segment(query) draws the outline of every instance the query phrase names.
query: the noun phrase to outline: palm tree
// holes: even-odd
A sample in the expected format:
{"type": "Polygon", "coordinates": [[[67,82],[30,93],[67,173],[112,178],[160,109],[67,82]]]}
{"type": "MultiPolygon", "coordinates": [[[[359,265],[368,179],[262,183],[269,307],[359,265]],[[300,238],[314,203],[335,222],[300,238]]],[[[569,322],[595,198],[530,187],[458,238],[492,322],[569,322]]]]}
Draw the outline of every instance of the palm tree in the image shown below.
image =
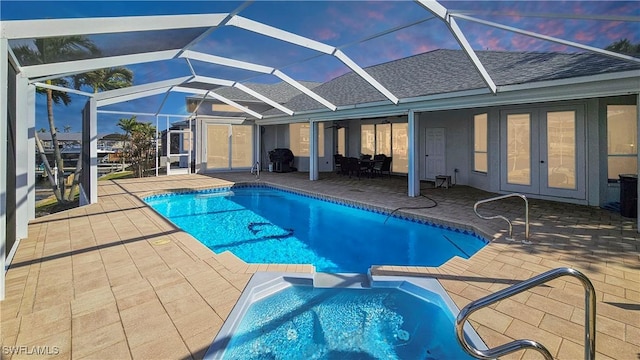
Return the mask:
{"type": "Polygon", "coordinates": [[[64,125],[63,132],[68,133],[69,133],[72,128],[71,126],[67,124],[68,125],[64,125]]]}
{"type": "Polygon", "coordinates": [[[640,52],[640,43],[634,44],[630,42],[627,38],[625,38],[614,42],[606,47],[605,46],[605,50],[607,50],[619,53],[633,56],[637,56],[640,52]]]}
{"type": "Polygon", "coordinates": [[[131,86],[133,83],[133,72],[129,69],[122,67],[116,67],[112,68],[109,68],[97,70],[73,76],[74,86],[78,90],[83,86],[87,86],[91,88],[94,93],[98,93],[98,91],[106,91],[131,86]]]}
{"type": "Polygon", "coordinates": [[[125,132],[125,136],[126,142],[123,151],[123,165],[124,163],[124,155],[127,151],[131,152],[132,147],[131,138],[132,133],[138,125],[137,119],[135,115],[130,118],[123,118],[119,119],[118,126],[125,132]],[[126,149],[128,144],[128,150],[126,149]]]}
{"type": "MultiPolygon", "coordinates": [[[[100,91],[106,91],[131,86],[133,83],[133,72],[127,68],[121,67],[115,67],[113,68],[101,69],[81,74],[75,75],[72,78],[74,86],[79,91],[83,86],[90,87],[93,93],[97,93],[100,91]]],[[[75,189],[78,185],[82,166],[81,155],[78,159],[74,173],[74,178],[69,195],[69,200],[72,200],[75,189]]]]}
{"type": "MultiPolygon", "coordinates": [[[[63,37],[54,37],[35,39],[32,45],[28,44],[21,45],[13,50],[20,63],[33,65],[38,64],[44,64],[71,60],[75,60],[99,54],[99,50],[91,40],[83,36],[67,36],[63,37]]],[[[67,105],[72,101],[68,93],[47,89],[38,88],[37,92],[46,94],[47,98],[47,105],[48,119],[58,176],[58,184],[52,184],[54,192],[59,203],[65,202],[64,195],[65,191],[64,166],[58,141],[53,111],[53,104],[61,104],[67,105]]],[[[64,78],[46,80],[46,84],[64,87],[69,87],[69,81],[64,78]]]]}

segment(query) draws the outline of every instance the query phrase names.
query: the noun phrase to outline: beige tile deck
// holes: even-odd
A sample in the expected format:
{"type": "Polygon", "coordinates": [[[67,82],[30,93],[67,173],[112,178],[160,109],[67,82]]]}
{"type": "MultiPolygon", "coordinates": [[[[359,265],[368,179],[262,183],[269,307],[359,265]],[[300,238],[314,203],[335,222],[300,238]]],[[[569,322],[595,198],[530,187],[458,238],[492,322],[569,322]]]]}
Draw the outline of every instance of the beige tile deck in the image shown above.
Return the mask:
{"type": "MultiPolygon", "coordinates": [[[[37,219],[29,225],[29,238],[22,240],[7,276],[7,297],[1,303],[2,359],[38,358],[147,359],[178,359],[201,358],[232,308],[253,272],[265,270],[312,271],[312,267],[296,265],[247,265],[228,252],[216,255],[159,216],[136,197],[164,190],[205,188],[257,180],[247,174],[226,174],[217,178],[195,175],[101,182],[99,203],[37,219]],[[37,345],[49,355],[38,356],[26,354],[24,346],[31,350],[37,345]],[[21,352],[11,355],[12,348],[21,352]]],[[[436,190],[425,184],[423,194],[439,202],[436,208],[409,210],[405,213],[429,217],[439,222],[470,228],[496,240],[468,260],[456,258],[437,268],[427,268],[383,266],[373,269],[378,274],[406,274],[437,277],[460,308],[475,299],[552,268],[570,266],[587,274],[594,284],[597,294],[597,350],[599,359],[635,359],[640,355],[640,242],[634,220],[597,208],[531,200],[531,246],[505,241],[505,223],[498,221],[484,221],[474,215],[472,208],[474,202],[492,194],[462,186],[436,190]]],[[[527,338],[543,342],[558,360],[582,358],[584,306],[583,290],[575,280],[566,278],[557,280],[494,305],[473,315],[472,324],[490,347],[512,339],[527,338]]],[[[286,174],[263,173],[261,181],[388,209],[430,205],[428,198],[406,198],[406,179],[351,179],[323,174],[320,181],[308,182],[308,174],[286,174]]],[[[514,228],[516,238],[523,238],[523,208],[520,198],[483,206],[483,213],[501,212],[517,218],[514,228]]],[[[509,355],[507,359],[540,358],[538,354],[529,351],[509,355]]]]}

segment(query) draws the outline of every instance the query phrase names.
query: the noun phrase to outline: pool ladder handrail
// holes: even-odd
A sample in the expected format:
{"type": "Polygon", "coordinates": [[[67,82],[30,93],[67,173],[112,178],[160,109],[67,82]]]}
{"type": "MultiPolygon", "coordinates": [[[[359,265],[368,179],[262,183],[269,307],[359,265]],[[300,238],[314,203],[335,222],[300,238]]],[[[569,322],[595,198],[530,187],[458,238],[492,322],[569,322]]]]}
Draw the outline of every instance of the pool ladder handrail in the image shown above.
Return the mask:
{"type": "Polygon", "coordinates": [[[255,165],[252,166],[251,171],[250,169],[251,174],[255,174],[256,175],[256,179],[259,180],[260,178],[260,163],[258,162],[256,162],[255,165]]]}
{"type": "Polygon", "coordinates": [[[595,290],[589,279],[580,271],[570,268],[556,268],[474,301],[470,303],[461,310],[456,319],[456,334],[459,342],[467,353],[476,358],[483,359],[494,359],[523,349],[530,348],[539,352],[548,360],[554,359],[546,347],[534,340],[518,340],[486,350],[479,350],[468,344],[464,335],[464,324],[472,313],[507,298],[562,276],[572,276],[579,279],[585,289],[585,341],[584,360],[595,360],[596,310],[595,290]]]}
{"type": "Polygon", "coordinates": [[[507,240],[514,241],[512,235],[513,229],[512,222],[507,218],[501,215],[488,216],[484,216],[478,213],[477,208],[480,204],[500,200],[511,197],[519,197],[523,199],[525,203],[525,239],[521,242],[524,244],[532,244],[529,240],[529,209],[528,200],[525,195],[518,193],[512,193],[510,194],[502,195],[487,199],[477,201],[474,205],[473,209],[476,215],[481,218],[486,220],[499,219],[505,220],[509,226],[509,232],[507,240]]]}

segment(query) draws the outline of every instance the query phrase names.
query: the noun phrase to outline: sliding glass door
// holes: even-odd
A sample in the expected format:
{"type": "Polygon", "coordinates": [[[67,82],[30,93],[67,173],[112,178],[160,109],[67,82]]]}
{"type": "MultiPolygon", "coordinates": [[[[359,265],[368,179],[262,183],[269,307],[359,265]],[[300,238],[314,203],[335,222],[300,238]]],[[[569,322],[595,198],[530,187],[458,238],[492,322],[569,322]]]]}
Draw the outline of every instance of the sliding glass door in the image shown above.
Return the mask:
{"type": "Polygon", "coordinates": [[[253,165],[254,149],[253,150],[254,137],[253,133],[254,125],[248,125],[208,124],[205,127],[205,152],[203,158],[206,162],[206,170],[225,170],[249,168],[253,165]]]}

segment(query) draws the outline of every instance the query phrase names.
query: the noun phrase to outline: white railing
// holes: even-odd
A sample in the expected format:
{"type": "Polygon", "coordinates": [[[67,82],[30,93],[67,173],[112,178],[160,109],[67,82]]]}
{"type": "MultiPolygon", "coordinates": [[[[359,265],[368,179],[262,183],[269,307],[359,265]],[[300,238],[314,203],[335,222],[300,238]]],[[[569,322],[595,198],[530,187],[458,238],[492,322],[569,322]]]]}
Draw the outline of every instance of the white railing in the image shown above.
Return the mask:
{"type": "Polygon", "coordinates": [[[512,193],[478,201],[474,205],[474,211],[477,216],[485,220],[500,219],[504,220],[508,223],[509,227],[509,234],[507,240],[513,241],[514,240],[512,236],[513,228],[511,220],[501,215],[488,216],[484,216],[478,213],[477,209],[480,204],[486,203],[511,197],[519,197],[523,199],[525,203],[525,240],[522,241],[522,243],[527,244],[532,244],[529,240],[529,210],[528,201],[525,195],[517,193],[512,193]]]}
{"type": "Polygon", "coordinates": [[[461,310],[457,317],[455,326],[458,341],[467,353],[474,357],[481,359],[494,359],[527,348],[533,349],[539,352],[548,360],[553,360],[553,355],[541,344],[532,340],[517,340],[486,350],[480,350],[473,347],[467,342],[464,333],[464,324],[472,313],[504,299],[515,295],[534,287],[545,283],[562,276],[571,276],[579,279],[585,290],[585,329],[584,360],[595,360],[596,312],[596,303],[594,287],[588,278],[580,272],[571,268],[557,268],[544,273],[474,301],[470,303],[461,310]]]}

